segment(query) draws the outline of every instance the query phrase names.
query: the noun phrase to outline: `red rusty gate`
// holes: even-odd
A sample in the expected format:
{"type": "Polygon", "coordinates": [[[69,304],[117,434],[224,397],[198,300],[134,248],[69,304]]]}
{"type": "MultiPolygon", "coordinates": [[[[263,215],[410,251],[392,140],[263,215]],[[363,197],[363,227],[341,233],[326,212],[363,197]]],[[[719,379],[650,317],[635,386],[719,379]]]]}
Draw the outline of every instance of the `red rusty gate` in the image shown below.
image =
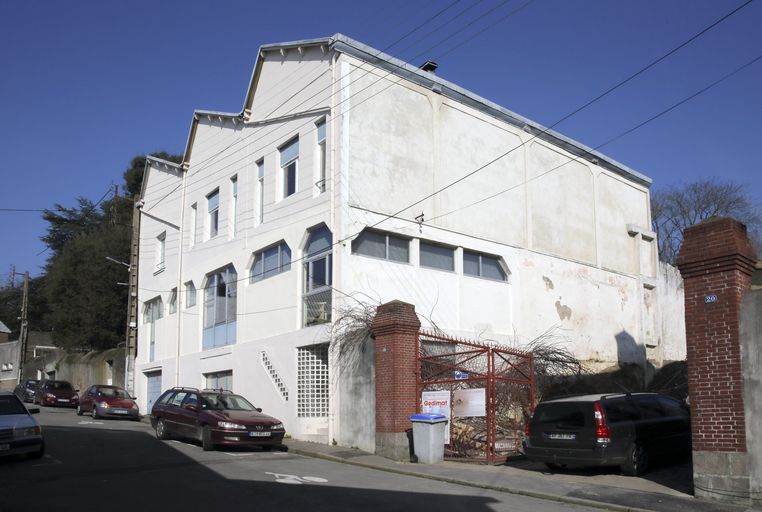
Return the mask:
{"type": "Polygon", "coordinates": [[[534,372],[532,354],[502,346],[458,339],[421,331],[418,336],[417,395],[419,399],[418,412],[442,404],[433,400],[425,405],[421,397],[423,392],[449,392],[450,416],[446,434],[445,457],[452,459],[495,462],[518,453],[520,449],[524,423],[534,404],[534,372]]]}

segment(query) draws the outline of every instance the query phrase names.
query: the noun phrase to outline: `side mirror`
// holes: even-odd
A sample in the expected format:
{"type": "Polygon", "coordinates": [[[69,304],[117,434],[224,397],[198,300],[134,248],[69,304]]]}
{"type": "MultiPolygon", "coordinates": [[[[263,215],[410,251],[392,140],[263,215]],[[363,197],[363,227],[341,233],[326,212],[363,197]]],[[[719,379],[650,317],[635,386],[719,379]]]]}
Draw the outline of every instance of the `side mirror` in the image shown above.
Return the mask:
{"type": "Polygon", "coordinates": [[[189,404],[185,406],[185,409],[193,412],[197,412],[197,406],[192,404],[189,404]]]}
{"type": "Polygon", "coordinates": [[[135,396],[130,396],[129,398],[133,400],[137,400],[137,397],[135,396]]]}
{"type": "Polygon", "coordinates": [[[256,407],[258,408],[255,408],[257,412],[262,412],[262,408],[256,407]]]}
{"type": "Polygon", "coordinates": [[[40,412],[40,408],[38,407],[29,407],[28,410],[29,414],[39,414],[40,412]]]}

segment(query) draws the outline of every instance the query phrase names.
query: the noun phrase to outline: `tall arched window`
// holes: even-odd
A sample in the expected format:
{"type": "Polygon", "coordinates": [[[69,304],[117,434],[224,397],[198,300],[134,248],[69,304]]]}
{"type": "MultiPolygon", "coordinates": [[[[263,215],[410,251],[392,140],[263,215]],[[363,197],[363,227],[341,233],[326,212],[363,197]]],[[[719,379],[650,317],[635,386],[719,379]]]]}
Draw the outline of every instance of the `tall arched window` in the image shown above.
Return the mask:
{"type": "Polygon", "coordinates": [[[303,325],[308,326],[331,321],[332,291],[331,285],[332,281],[332,232],[324,225],[311,231],[305,248],[304,271],[303,318],[303,325]]]}
{"type": "Polygon", "coordinates": [[[207,284],[205,288],[204,307],[203,339],[202,343],[204,349],[233,344],[236,342],[237,284],[237,274],[233,266],[229,266],[207,275],[207,284]]]}

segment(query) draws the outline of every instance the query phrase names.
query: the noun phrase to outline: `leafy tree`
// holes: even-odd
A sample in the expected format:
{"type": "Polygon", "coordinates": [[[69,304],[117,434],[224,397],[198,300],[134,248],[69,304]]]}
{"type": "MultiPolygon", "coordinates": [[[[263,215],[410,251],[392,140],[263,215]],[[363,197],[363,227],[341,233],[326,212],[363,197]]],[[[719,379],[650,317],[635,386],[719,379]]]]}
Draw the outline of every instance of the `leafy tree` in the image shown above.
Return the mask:
{"type": "MultiPolygon", "coordinates": [[[[44,275],[36,278],[30,278],[29,285],[28,310],[27,314],[29,330],[44,331],[49,330],[50,326],[47,321],[48,309],[44,292],[45,282],[44,275]]],[[[22,298],[22,285],[0,288],[0,319],[11,331],[9,339],[18,339],[20,332],[20,322],[22,298]]]]}
{"type": "Polygon", "coordinates": [[[762,209],[749,195],[741,184],[712,179],[689,183],[679,186],[671,186],[653,193],[651,199],[653,226],[657,234],[659,255],[661,260],[674,265],[682,242],[684,229],[714,217],[730,217],[746,224],[751,239],[760,255],[760,230],[762,226],[762,209]]]}
{"type": "MultiPolygon", "coordinates": [[[[132,159],[129,168],[125,171],[123,175],[125,183],[123,186],[124,193],[131,198],[136,195],[140,194],[142,185],[143,176],[146,160],[146,156],[137,156],[132,159]]],[[[182,163],[182,155],[173,155],[162,151],[151,155],[158,158],[176,163],[182,163]]]]}
{"type": "MultiPolygon", "coordinates": [[[[106,257],[125,262],[129,260],[131,239],[132,197],[140,193],[146,157],[134,157],[124,175],[125,183],[121,186],[127,197],[117,195],[96,205],[86,198],[79,198],[77,207],[69,208],[56,204],[53,210],[45,210],[43,217],[48,223],[47,234],[41,239],[52,249],[45,268],[44,283],[40,291],[46,302],[46,308],[41,314],[45,324],[53,328],[56,343],[62,347],[73,348],[105,349],[114,347],[125,338],[128,287],[116,284],[128,281],[125,267],[108,261],[106,257]]],[[[178,163],[182,157],[161,152],[155,156],[178,163]]]]}

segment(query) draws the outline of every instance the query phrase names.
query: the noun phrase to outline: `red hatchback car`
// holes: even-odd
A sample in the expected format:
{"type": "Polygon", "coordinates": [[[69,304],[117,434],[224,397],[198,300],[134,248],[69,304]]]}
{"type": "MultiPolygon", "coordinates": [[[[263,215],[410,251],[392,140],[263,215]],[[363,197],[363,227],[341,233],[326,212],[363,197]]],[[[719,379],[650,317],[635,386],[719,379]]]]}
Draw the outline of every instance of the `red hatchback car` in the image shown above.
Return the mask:
{"type": "Polygon", "coordinates": [[[283,424],[277,419],[263,413],[242,396],[227,391],[202,390],[182,387],[168,390],[154,403],[151,414],[151,422],[159,439],[178,437],[200,441],[205,451],[212,450],[216,445],[248,447],[259,446],[266,450],[281,444],[285,433],[283,424]]]}
{"type": "Polygon", "coordinates": [[[134,399],[127,391],[117,386],[107,385],[91,385],[82,396],[77,407],[77,414],[81,415],[85,413],[90,413],[93,418],[109,417],[120,418],[127,418],[136,421],[140,420],[139,408],[134,399]]]}
{"type": "Polygon", "coordinates": [[[78,391],[69,382],[60,380],[46,380],[39,383],[34,395],[34,403],[46,406],[57,406],[76,407],[78,403],[78,391]]]}

